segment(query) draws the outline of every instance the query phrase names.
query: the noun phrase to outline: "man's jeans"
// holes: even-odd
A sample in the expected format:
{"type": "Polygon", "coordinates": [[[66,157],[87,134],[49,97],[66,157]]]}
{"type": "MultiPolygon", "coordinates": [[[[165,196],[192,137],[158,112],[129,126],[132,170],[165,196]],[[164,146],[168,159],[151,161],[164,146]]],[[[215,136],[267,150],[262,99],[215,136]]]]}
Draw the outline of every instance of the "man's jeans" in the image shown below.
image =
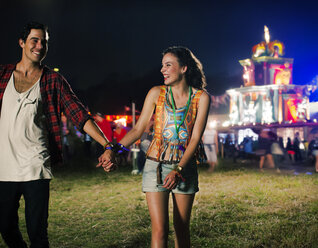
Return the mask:
{"type": "Polygon", "coordinates": [[[18,215],[19,202],[22,195],[23,195],[25,202],[25,215],[27,230],[31,245],[30,248],[45,248],[49,247],[48,237],[47,232],[48,222],[49,188],[50,180],[34,180],[36,181],[22,182],[0,182],[0,231],[2,236],[8,247],[13,248],[27,247],[27,246],[22,237],[18,224],[19,220],[18,215]]]}

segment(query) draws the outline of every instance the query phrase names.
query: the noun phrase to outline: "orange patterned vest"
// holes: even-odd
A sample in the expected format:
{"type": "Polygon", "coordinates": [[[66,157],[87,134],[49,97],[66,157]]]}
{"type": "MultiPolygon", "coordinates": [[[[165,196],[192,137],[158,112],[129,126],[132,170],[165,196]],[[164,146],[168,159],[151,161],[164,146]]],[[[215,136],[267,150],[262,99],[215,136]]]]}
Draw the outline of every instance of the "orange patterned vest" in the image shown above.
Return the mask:
{"type": "MultiPolygon", "coordinates": [[[[160,92],[156,107],[154,122],[154,134],[153,139],[148,149],[146,156],[148,158],[157,161],[163,161],[173,163],[178,163],[182,157],[183,153],[182,149],[178,149],[178,146],[181,145],[186,149],[189,143],[191,137],[194,124],[196,119],[199,101],[203,90],[197,90],[195,89],[192,95],[191,102],[185,119],[183,123],[180,128],[179,135],[178,133],[179,140],[173,138],[175,131],[175,126],[174,122],[173,111],[169,100],[168,87],[163,84],[160,88],[160,92]]],[[[176,115],[180,119],[182,115],[185,111],[185,106],[176,110],[176,115]]],[[[201,153],[196,152],[196,156],[201,153]]]]}

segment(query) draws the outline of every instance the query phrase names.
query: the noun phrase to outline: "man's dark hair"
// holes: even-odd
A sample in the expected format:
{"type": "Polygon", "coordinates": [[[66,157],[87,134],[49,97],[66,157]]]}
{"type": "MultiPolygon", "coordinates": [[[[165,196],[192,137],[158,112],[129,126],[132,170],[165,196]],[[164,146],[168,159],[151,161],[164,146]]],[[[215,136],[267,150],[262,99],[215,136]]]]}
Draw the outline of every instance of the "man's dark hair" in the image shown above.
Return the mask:
{"type": "Polygon", "coordinates": [[[49,34],[48,27],[47,25],[42,24],[38,22],[33,21],[28,23],[23,27],[23,28],[19,36],[19,39],[22,39],[25,43],[26,41],[26,40],[31,31],[31,29],[40,29],[49,34]]]}

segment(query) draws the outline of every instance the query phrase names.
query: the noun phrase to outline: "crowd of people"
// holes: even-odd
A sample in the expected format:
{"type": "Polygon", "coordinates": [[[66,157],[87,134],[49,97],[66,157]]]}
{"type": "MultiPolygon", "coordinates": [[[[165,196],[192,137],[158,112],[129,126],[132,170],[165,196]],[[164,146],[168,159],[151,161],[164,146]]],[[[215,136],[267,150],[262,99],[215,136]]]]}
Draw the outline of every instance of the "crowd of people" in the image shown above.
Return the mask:
{"type": "Polygon", "coordinates": [[[253,131],[259,135],[257,139],[247,136],[243,140],[240,144],[236,144],[232,137],[229,133],[221,144],[223,146],[224,152],[223,156],[233,158],[235,163],[237,159],[246,160],[259,160],[259,167],[260,171],[263,171],[265,165],[269,168],[276,169],[279,173],[281,165],[297,165],[306,163],[315,164],[315,170],[318,171],[318,164],[316,155],[318,155],[318,132],[312,133],[308,136],[308,140],[301,140],[299,132],[296,132],[293,139],[287,136],[287,141],[285,146],[282,137],[277,136],[272,130],[267,128],[263,129],[254,129],[253,131]]]}

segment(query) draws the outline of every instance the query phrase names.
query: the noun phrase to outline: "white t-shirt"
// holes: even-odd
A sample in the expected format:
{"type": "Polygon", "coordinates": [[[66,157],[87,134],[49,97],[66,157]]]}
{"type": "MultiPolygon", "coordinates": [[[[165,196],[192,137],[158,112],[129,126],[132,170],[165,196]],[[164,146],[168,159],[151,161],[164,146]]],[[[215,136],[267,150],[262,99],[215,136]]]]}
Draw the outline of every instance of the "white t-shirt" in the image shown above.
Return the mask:
{"type": "Polygon", "coordinates": [[[51,179],[52,175],[50,165],[50,157],[48,149],[48,143],[46,123],[41,100],[39,79],[28,91],[21,93],[17,92],[14,85],[14,78],[12,74],[4,93],[2,103],[0,119],[0,181],[12,181],[14,182],[29,181],[41,179],[51,179]]]}

